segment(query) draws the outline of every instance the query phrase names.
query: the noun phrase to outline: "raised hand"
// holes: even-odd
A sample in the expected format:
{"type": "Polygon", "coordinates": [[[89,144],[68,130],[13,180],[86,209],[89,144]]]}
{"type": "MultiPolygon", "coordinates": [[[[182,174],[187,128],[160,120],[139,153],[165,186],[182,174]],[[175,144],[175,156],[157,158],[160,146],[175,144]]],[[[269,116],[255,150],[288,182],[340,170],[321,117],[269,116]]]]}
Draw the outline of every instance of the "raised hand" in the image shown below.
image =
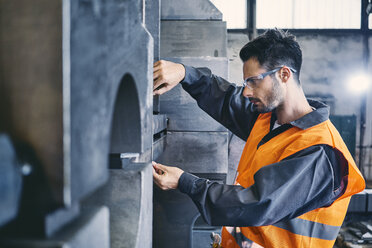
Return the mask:
{"type": "Polygon", "coordinates": [[[163,60],[161,60],[154,63],[153,72],[154,83],[153,90],[153,94],[156,95],[160,95],[170,90],[183,80],[185,76],[185,69],[183,65],[181,64],[163,60]]]}

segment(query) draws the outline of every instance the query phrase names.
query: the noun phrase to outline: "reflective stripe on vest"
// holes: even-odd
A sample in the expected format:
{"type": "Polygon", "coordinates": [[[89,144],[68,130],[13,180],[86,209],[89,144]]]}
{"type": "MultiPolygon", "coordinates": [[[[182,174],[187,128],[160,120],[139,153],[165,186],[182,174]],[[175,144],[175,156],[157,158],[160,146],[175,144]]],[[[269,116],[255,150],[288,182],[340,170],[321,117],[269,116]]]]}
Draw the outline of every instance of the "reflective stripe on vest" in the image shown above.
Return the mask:
{"type": "Polygon", "coordinates": [[[337,237],[338,233],[340,229],[340,226],[334,226],[315,222],[301,219],[299,218],[295,218],[287,221],[283,221],[272,225],[283,229],[284,229],[291,232],[292,233],[313,238],[317,238],[327,240],[335,240],[337,237]]]}

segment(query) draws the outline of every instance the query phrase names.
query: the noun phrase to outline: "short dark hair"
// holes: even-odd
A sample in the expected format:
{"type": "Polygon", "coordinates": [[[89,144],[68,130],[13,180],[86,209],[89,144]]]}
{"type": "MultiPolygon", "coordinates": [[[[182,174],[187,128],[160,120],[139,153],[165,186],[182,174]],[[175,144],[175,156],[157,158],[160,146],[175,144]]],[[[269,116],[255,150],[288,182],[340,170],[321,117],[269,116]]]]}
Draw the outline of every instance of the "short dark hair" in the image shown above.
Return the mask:
{"type": "Polygon", "coordinates": [[[260,64],[262,66],[268,70],[271,70],[279,66],[284,65],[291,67],[297,71],[294,75],[296,80],[300,83],[299,78],[302,62],[302,52],[300,47],[294,35],[279,29],[269,29],[264,33],[246,44],[240,51],[240,57],[244,63],[251,58],[256,58],[260,64]]]}

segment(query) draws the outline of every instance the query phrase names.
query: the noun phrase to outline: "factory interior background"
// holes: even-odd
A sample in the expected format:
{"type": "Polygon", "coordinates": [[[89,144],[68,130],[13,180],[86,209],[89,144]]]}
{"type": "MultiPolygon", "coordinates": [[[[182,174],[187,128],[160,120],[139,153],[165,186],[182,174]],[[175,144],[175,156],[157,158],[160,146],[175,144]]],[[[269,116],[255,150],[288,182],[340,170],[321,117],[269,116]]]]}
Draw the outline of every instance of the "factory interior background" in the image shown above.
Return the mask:
{"type": "Polygon", "coordinates": [[[210,247],[212,231],[218,233],[222,227],[206,225],[190,198],[176,190],[162,191],[153,185],[151,161],[177,166],[193,174],[232,185],[244,142],[203,112],[180,85],[161,96],[153,96],[153,63],[161,58],[197,67],[209,67],[214,74],[221,76],[238,85],[242,83],[242,62],[239,57],[240,48],[266,29],[275,27],[287,30],[296,36],[303,53],[301,80],[306,96],[327,103],[330,108],[331,119],[347,145],[367,183],[367,189],[353,197],[344,224],[334,247],[372,247],[372,55],[372,0],[101,0],[0,0],[0,247],[84,248],[129,247],[163,247],[192,248],[210,247]]]}

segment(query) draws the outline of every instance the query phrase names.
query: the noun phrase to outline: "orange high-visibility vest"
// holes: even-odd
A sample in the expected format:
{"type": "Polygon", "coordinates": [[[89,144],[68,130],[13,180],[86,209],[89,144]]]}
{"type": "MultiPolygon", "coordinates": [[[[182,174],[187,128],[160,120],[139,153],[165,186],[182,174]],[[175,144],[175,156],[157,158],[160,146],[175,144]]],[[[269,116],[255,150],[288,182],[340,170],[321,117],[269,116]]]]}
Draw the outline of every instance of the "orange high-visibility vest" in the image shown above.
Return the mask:
{"type": "MultiPolygon", "coordinates": [[[[263,167],[280,161],[298,152],[311,146],[323,144],[328,145],[341,152],[348,162],[348,179],[347,187],[343,195],[336,200],[329,206],[316,209],[290,220],[276,223],[268,226],[246,227],[240,227],[240,231],[245,237],[266,248],[275,247],[306,247],[323,248],[332,247],[345,217],[350,199],[352,195],[361,191],[365,188],[365,182],[352,157],[338,132],[331,122],[328,120],[305,130],[295,127],[293,127],[274,137],[266,143],[262,145],[257,149],[257,146],[261,140],[270,130],[270,125],[271,113],[260,114],[253,128],[244,148],[238,168],[238,175],[236,183],[246,188],[254,184],[254,174],[263,167]]],[[[222,231],[222,247],[226,248],[239,247],[234,238],[228,230],[232,229],[224,227],[222,231]]]]}

